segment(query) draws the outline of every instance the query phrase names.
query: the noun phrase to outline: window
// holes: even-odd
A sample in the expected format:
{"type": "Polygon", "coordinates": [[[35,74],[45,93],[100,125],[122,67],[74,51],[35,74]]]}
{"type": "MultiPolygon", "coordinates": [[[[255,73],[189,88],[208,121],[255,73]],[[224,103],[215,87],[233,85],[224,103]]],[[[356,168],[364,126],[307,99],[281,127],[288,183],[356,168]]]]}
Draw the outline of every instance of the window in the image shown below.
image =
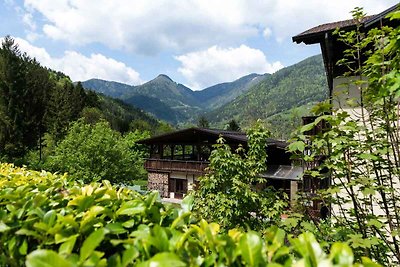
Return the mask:
{"type": "Polygon", "coordinates": [[[169,183],[169,191],[175,193],[175,198],[182,198],[185,193],[186,195],[187,191],[187,180],[181,179],[170,178],[169,183]]]}

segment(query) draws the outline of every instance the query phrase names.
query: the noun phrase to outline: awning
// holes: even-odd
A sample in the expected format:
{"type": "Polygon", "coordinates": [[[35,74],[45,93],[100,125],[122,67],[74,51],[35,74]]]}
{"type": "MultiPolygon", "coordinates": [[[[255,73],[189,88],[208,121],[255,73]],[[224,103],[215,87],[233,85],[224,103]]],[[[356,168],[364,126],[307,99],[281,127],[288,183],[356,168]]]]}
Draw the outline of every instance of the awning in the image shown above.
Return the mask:
{"type": "Polygon", "coordinates": [[[302,179],[303,173],[304,172],[302,167],[297,166],[283,165],[269,165],[267,170],[265,174],[260,175],[265,178],[273,179],[288,180],[295,180],[297,181],[302,179]]]}

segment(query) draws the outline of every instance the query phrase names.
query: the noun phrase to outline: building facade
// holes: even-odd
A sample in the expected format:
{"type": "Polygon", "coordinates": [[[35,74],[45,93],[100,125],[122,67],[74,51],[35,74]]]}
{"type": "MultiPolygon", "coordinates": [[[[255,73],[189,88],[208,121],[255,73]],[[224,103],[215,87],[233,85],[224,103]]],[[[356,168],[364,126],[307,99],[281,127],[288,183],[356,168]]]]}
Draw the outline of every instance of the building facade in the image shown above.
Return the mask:
{"type": "MultiPolygon", "coordinates": [[[[181,199],[191,190],[195,190],[199,185],[199,178],[207,172],[207,168],[209,164],[208,160],[214,145],[220,137],[223,137],[226,143],[234,150],[241,146],[246,149],[247,147],[247,136],[244,132],[218,130],[201,128],[190,128],[142,140],[140,143],[149,146],[149,157],[145,162],[145,167],[148,172],[148,191],[157,190],[165,201],[171,200],[181,199]]],[[[286,152],[287,143],[285,142],[273,139],[267,139],[267,150],[268,158],[267,162],[268,168],[267,172],[262,175],[269,179],[269,184],[277,188],[282,189],[289,195],[293,202],[297,191],[297,186],[303,172],[303,168],[298,166],[294,166],[289,153],[286,152]]]]}

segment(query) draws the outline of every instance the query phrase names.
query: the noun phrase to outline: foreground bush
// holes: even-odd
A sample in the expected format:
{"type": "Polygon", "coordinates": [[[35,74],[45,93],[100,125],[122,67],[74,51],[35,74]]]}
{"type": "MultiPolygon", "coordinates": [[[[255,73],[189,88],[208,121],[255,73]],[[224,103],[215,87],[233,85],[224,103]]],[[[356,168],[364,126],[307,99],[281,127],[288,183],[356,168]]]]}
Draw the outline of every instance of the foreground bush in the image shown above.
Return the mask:
{"type": "MultiPolygon", "coordinates": [[[[336,243],[331,246],[329,254],[324,253],[312,234],[306,232],[295,239],[290,239],[290,246],[285,245],[286,236],[283,231],[275,227],[266,230],[264,239],[254,231],[243,232],[233,228],[226,234],[219,233],[219,225],[194,218],[190,211],[190,199],[186,199],[180,210],[161,204],[156,193],[143,196],[124,188],[115,188],[106,181],[84,185],[74,181],[69,181],[67,176],[60,176],[44,172],[29,171],[6,164],[0,164],[0,266],[78,266],[232,266],[353,266],[353,257],[351,249],[346,244],[336,243]]],[[[362,266],[379,266],[365,258],[362,266]]]]}
{"type": "Polygon", "coordinates": [[[128,183],[133,180],[146,178],[146,173],[143,167],[144,150],[136,142],[149,136],[147,132],[142,133],[138,131],[132,132],[123,136],[118,132],[111,129],[108,123],[104,121],[99,122],[94,125],[87,124],[82,120],[78,120],[72,124],[65,138],[58,145],[55,149],[54,154],[49,156],[44,165],[48,169],[60,172],[67,172],[75,178],[88,182],[105,179],[115,183],[123,182],[128,183]]]}

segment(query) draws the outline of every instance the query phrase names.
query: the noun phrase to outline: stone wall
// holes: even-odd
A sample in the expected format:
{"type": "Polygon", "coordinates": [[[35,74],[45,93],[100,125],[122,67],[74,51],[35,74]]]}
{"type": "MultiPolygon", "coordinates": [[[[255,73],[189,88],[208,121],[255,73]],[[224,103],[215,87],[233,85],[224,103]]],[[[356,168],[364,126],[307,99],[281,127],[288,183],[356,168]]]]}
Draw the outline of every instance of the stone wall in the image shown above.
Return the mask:
{"type": "Polygon", "coordinates": [[[166,173],[149,172],[148,175],[148,190],[151,191],[155,190],[159,191],[161,197],[169,197],[168,187],[169,185],[169,175],[170,174],[166,173]]]}

